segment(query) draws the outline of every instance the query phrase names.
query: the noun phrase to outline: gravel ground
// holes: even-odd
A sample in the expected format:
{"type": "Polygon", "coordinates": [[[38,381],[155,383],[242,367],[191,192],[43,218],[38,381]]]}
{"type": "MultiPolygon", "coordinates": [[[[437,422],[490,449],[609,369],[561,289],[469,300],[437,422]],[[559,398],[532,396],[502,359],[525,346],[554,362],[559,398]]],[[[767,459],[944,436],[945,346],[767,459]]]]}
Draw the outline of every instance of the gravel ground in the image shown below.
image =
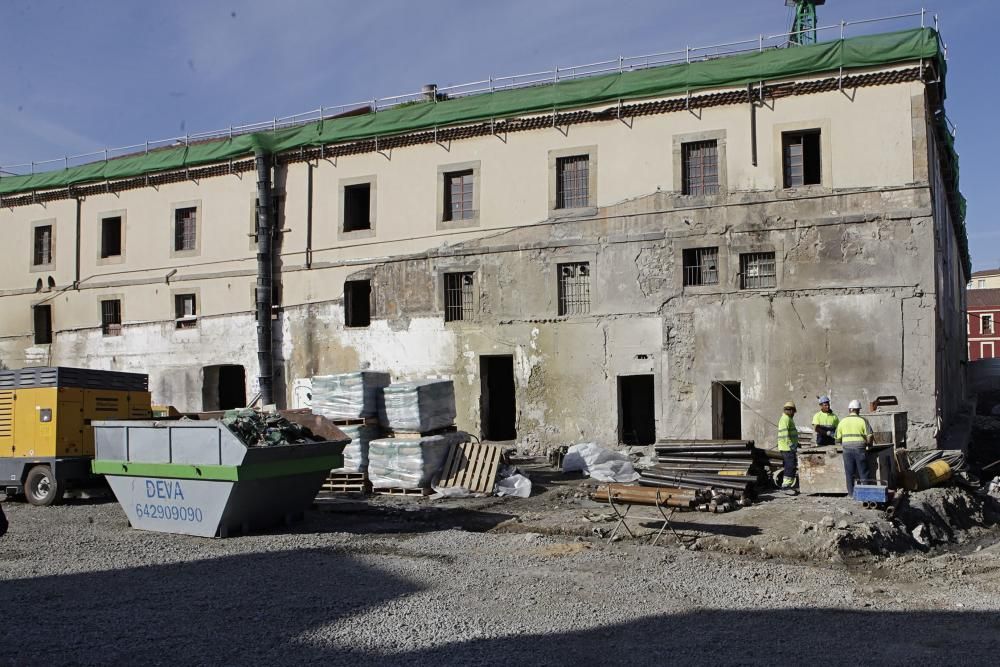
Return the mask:
{"type": "Polygon", "coordinates": [[[0,541],[0,596],[8,610],[0,624],[0,664],[120,664],[124,663],[219,664],[253,663],[532,665],[619,663],[740,664],[810,660],[824,665],[916,660],[935,653],[955,664],[996,664],[1000,640],[1000,549],[992,546],[964,555],[892,557],[859,568],[692,551],[667,541],[659,547],[622,543],[610,545],[568,537],[469,531],[447,525],[466,525],[483,531],[508,519],[504,503],[434,522],[413,521],[420,503],[392,505],[333,504],[308,513],[306,521],[287,532],[217,540],[142,532],[128,528],[122,510],[112,502],[44,508],[6,502],[12,530],[0,541]]]}

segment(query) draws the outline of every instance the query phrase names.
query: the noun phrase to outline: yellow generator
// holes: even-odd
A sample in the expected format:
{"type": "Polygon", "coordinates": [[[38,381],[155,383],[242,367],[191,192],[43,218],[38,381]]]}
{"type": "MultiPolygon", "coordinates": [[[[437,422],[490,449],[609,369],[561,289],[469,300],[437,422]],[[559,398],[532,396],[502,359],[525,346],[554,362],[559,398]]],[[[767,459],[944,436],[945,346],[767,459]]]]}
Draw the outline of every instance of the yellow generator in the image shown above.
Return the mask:
{"type": "Polygon", "coordinates": [[[91,477],[90,464],[94,454],[94,432],[91,421],[115,419],[147,419],[151,417],[151,401],[146,374],[59,367],[30,367],[25,369],[0,371],[0,486],[8,496],[23,492],[30,504],[49,505],[60,501],[67,486],[71,484],[86,481],[91,477]]]}

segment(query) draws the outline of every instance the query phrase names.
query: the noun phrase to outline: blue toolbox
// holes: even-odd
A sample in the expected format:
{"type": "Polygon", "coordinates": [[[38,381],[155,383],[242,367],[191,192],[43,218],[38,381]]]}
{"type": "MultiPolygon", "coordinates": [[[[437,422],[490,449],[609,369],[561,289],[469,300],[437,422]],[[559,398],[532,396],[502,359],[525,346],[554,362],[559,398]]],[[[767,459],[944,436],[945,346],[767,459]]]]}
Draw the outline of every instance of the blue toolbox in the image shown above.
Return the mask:
{"type": "Polygon", "coordinates": [[[853,494],[854,501],[865,502],[879,503],[883,504],[888,502],[888,486],[880,484],[876,481],[867,481],[863,483],[859,482],[854,485],[853,494]]]}

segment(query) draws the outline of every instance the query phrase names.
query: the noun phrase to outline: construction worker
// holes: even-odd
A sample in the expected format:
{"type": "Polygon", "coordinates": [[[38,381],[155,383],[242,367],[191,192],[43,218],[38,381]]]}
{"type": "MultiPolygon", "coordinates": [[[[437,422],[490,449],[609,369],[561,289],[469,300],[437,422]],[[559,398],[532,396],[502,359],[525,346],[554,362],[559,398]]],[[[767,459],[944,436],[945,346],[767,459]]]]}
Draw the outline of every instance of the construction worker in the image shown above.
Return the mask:
{"type": "Polygon", "coordinates": [[[778,428],[777,447],[783,458],[783,473],[782,490],[792,494],[796,494],[795,487],[797,472],[797,458],[796,451],[798,447],[798,432],[793,418],[797,410],[794,402],[789,401],[784,404],[783,413],[778,422],[778,428]]]}
{"type": "Polygon", "coordinates": [[[867,460],[867,452],[874,441],[873,431],[868,421],[860,416],[861,402],[855,399],[849,403],[849,415],[840,421],[836,429],[835,436],[836,443],[843,446],[843,458],[847,483],[848,495],[853,495],[853,489],[856,480],[872,480],[872,472],[867,460]]]}
{"type": "Polygon", "coordinates": [[[835,432],[839,422],[839,418],[832,411],[830,407],[830,400],[829,396],[823,395],[818,400],[820,411],[813,416],[812,423],[816,437],[815,442],[817,446],[833,445],[835,441],[835,432]]]}

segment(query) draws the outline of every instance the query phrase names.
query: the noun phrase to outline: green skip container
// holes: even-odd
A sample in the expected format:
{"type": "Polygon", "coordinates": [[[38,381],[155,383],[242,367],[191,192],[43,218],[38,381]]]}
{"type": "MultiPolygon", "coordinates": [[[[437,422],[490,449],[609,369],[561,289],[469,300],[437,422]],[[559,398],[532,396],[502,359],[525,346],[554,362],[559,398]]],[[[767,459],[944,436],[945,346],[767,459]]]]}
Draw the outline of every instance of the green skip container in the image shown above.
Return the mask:
{"type": "Polygon", "coordinates": [[[235,533],[245,534],[300,520],[314,499],[330,470],[343,466],[343,450],[349,439],[311,443],[248,447],[219,420],[185,421],[94,421],[95,451],[92,472],[104,475],[133,528],[206,537],[227,537],[235,533]]]}

